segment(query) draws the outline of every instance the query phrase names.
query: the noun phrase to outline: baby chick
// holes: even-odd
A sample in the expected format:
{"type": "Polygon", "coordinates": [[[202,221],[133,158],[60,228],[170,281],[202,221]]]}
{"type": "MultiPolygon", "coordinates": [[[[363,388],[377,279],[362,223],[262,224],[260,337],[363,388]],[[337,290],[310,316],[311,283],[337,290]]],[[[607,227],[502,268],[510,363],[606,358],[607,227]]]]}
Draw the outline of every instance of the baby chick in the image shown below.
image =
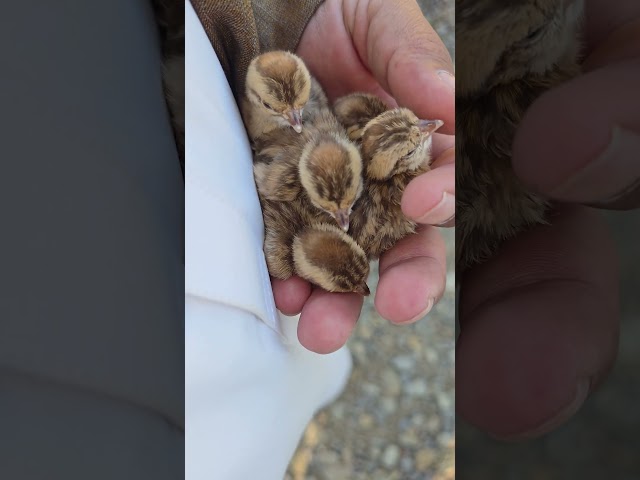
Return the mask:
{"type": "Polygon", "coordinates": [[[300,135],[289,129],[268,132],[260,137],[255,143],[254,172],[258,192],[263,198],[274,201],[288,202],[299,200],[304,206],[330,215],[344,231],[348,230],[350,213],[354,204],[362,192],[362,159],[356,146],[348,139],[344,130],[331,111],[327,108],[321,108],[311,115],[308,125],[300,135]]]}
{"type": "Polygon", "coordinates": [[[293,243],[293,257],[296,273],[301,277],[317,285],[330,292],[354,292],[366,296],[371,294],[366,282],[369,271],[369,262],[362,248],[347,234],[333,225],[325,224],[320,224],[305,228],[301,233],[295,236],[293,243]]]}
{"type": "Polygon", "coordinates": [[[384,112],[368,122],[362,131],[361,140],[361,149],[364,167],[364,193],[354,208],[349,232],[366,253],[369,259],[376,259],[399,240],[415,231],[416,224],[405,217],[401,210],[401,199],[405,188],[411,180],[429,169],[432,134],[444,124],[441,120],[420,120],[409,110],[404,107],[384,112]]]}
{"type": "Polygon", "coordinates": [[[285,51],[271,51],[260,55],[253,59],[248,68],[245,86],[245,96],[241,103],[242,113],[249,136],[252,141],[273,130],[291,127],[298,133],[302,131],[305,118],[304,111],[311,112],[320,107],[327,105],[327,99],[318,82],[312,78],[303,61],[293,53],[285,51]]]}
{"type": "Polygon", "coordinates": [[[309,209],[298,200],[291,202],[283,202],[261,199],[263,210],[265,229],[264,251],[269,272],[274,278],[287,279],[295,274],[330,292],[355,292],[367,296],[369,292],[366,282],[369,271],[369,263],[364,252],[351,237],[335,226],[320,222],[320,214],[309,209]]]}
{"type": "Polygon", "coordinates": [[[527,190],[516,177],[511,166],[511,147],[516,130],[527,109],[540,94],[578,74],[578,33],[582,1],[524,0],[517,2],[504,2],[500,0],[456,0],[456,25],[459,56],[456,83],[457,134],[456,139],[456,266],[459,272],[490,257],[505,240],[536,224],[545,223],[547,203],[543,198],[527,190]]]}
{"type": "Polygon", "coordinates": [[[388,110],[388,107],[377,96],[365,93],[354,93],[339,98],[334,104],[334,113],[341,124],[346,128],[349,138],[353,141],[359,141],[362,135],[364,128],[369,121],[388,110]]]}

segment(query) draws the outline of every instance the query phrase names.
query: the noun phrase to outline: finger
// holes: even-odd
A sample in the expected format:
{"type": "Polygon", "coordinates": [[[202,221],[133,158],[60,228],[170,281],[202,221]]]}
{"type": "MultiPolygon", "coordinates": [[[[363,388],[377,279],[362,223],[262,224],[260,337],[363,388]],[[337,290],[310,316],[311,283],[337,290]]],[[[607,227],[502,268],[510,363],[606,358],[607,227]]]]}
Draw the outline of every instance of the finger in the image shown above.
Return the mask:
{"type": "Polygon", "coordinates": [[[299,277],[295,276],[285,280],[272,278],[271,281],[274,298],[276,306],[282,313],[289,316],[293,316],[299,314],[311,293],[311,284],[299,277]]]}
{"type": "Polygon", "coordinates": [[[442,119],[445,123],[440,132],[450,134],[454,133],[455,113],[455,83],[451,58],[440,38],[427,21],[415,0],[401,0],[393,2],[374,0],[367,2],[344,2],[344,11],[345,23],[352,36],[357,51],[363,62],[380,84],[400,105],[412,109],[420,118],[431,119],[442,119]]]}
{"type": "Polygon", "coordinates": [[[401,206],[404,214],[418,223],[430,225],[449,225],[454,222],[455,216],[455,162],[455,155],[452,149],[443,154],[444,164],[427,172],[412,180],[407,186],[403,195],[401,206]]]}
{"type": "Polygon", "coordinates": [[[380,277],[375,296],[375,306],[380,315],[393,323],[400,324],[413,323],[426,315],[443,294],[446,280],[446,251],[444,242],[437,229],[430,227],[421,227],[418,232],[403,239],[381,257],[379,267],[380,277]]]}
{"type": "Polygon", "coordinates": [[[531,187],[559,200],[599,205],[610,208],[631,208],[640,206],[640,164],[637,160],[640,149],[640,98],[637,93],[640,82],[640,59],[617,64],[585,74],[545,94],[533,105],[525,116],[515,139],[513,164],[517,174],[531,187]]]}
{"type": "Polygon", "coordinates": [[[463,280],[460,298],[460,335],[456,349],[456,395],[458,412],[469,422],[498,437],[512,439],[531,438],[550,431],[573,415],[593,388],[600,382],[612,364],[617,347],[618,319],[617,272],[612,243],[607,230],[597,214],[582,207],[574,207],[555,216],[553,226],[542,226],[509,243],[488,263],[467,272],[463,280]]]}
{"type": "Polygon", "coordinates": [[[307,301],[302,309],[297,331],[299,340],[302,345],[311,351],[322,354],[326,354],[336,351],[345,344],[354,328],[359,317],[363,302],[363,297],[357,294],[349,293],[330,293],[320,289],[314,289],[307,301]]]}
{"type": "Polygon", "coordinates": [[[432,168],[435,168],[445,162],[455,162],[455,156],[446,155],[443,160],[442,158],[445,151],[455,148],[455,136],[436,133],[433,136],[431,153],[431,157],[435,159],[432,164],[432,168]]]}

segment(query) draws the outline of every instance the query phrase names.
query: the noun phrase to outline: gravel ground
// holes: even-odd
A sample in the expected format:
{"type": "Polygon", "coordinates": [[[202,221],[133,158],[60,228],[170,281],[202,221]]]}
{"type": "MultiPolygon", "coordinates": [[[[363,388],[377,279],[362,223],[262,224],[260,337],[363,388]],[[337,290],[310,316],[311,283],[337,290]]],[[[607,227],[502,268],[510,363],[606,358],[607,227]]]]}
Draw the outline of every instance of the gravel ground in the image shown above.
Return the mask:
{"type": "MultiPolygon", "coordinates": [[[[454,380],[454,275],[453,264],[454,230],[442,229],[447,246],[448,262],[447,289],[444,297],[424,319],[411,326],[394,327],[379,316],[372,305],[377,277],[377,265],[373,270],[369,284],[372,291],[365,304],[354,334],[349,343],[354,362],[354,369],[348,386],[337,401],[317,414],[309,426],[289,467],[286,480],[370,480],[453,479],[455,475],[454,452],[455,445],[454,380]]],[[[439,33],[453,57],[454,33],[453,0],[420,0],[420,4],[435,30],[439,33]]]]}

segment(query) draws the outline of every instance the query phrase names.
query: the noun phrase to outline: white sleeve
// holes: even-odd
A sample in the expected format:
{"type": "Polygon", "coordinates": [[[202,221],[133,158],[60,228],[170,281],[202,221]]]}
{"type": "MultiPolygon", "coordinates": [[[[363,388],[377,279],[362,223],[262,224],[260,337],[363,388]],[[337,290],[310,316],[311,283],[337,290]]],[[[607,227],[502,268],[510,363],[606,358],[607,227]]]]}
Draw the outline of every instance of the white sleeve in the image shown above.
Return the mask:
{"type": "Polygon", "coordinates": [[[262,217],[253,179],[250,148],[236,104],[214,51],[191,5],[186,3],[186,83],[185,276],[185,400],[186,422],[185,470],[187,480],[244,480],[248,479],[281,480],[298,442],[313,413],[340,392],[350,373],[351,360],[347,349],[342,349],[330,355],[317,355],[306,350],[296,341],[297,318],[277,316],[262,248],[263,230],[262,217]]]}

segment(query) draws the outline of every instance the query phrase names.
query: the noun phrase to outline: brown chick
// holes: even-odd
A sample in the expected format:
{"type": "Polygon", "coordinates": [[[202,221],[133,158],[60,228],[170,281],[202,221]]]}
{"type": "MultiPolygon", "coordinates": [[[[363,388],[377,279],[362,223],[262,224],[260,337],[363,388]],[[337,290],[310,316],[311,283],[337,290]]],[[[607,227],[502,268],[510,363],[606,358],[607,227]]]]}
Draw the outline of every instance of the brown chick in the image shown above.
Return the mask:
{"type": "Polygon", "coordinates": [[[242,115],[250,138],[253,142],[262,135],[273,130],[292,127],[295,132],[301,133],[306,115],[318,108],[327,105],[327,99],[318,82],[312,78],[303,61],[293,53],[285,51],[271,51],[260,55],[253,59],[248,68],[245,86],[245,95],[241,103],[242,115]]]}
{"type": "Polygon", "coordinates": [[[264,198],[273,201],[300,201],[302,206],[329,214],[344,231],[348,230],[350,213],[354,204],[362,192],[362,160],[357,147],[348,139],[344,130],[330,110],[327,108],[319,110],[311,117],[306,129],[300,134],[292,133],[291,129],[273,131],[264,135],[256,141],[256,154],[254,158],[254,174],[259,194],[264,198]]]}
{"type": "Polygon", "coordinates": [[[458,272],[463,272],[471,266],[489,259],[504,241],[537,224],[545,223],[547,206],[545,199],[526,189],[515,175],[511,166],[512,143],[517,128],[527,109],[541,94],[578,74],[579,30],[582,1],[562,2],[555,0],[519,0],[515,3],[496,0],[456,0],[456,26],[459,49],[456,89],[457,132],[456,139],[456,265],[458,272]]]}
{"type": "Polygon", "coordinates": [[[353,141],[359,141],[362,135],[364,128],[368,122],[388,110],[388,108],[381,99],[374,95],[365,93],[352,93],[338,99],[334,104],[334,112],[338,120],[346,129],[349,138],[353,141]]]}
{"type": "Polygon", "coordinates": [[[405,217],[401,209],[401,200],[406,186],[414,178],[428,170],[431,161],[430,152],[433,133],[444,124],[441,120],[420,120],[408,109],[400,108],[387,111],[367,123],[362,132],[361,146],[364,168],[364,193],[353,209],[351,227],[349,232],[366,253],[369,259],[376,259],[399,240],[409,234],[415,232],[416,224],[405,217]]]}
{"type": "Polygon", "coordinates": [[[364,252],[351,237],[335,226],[320,222],[319,214],[307,208],[298,200],[291,202],[283,202],[261,199],[263,210],[265,229],[264,251],[269,272],[273,277],[286,280],[295,274],[330,292],[353,292],[368,296],[369,292],[366,282],[369,271],[369,263],[364,252]]]}

